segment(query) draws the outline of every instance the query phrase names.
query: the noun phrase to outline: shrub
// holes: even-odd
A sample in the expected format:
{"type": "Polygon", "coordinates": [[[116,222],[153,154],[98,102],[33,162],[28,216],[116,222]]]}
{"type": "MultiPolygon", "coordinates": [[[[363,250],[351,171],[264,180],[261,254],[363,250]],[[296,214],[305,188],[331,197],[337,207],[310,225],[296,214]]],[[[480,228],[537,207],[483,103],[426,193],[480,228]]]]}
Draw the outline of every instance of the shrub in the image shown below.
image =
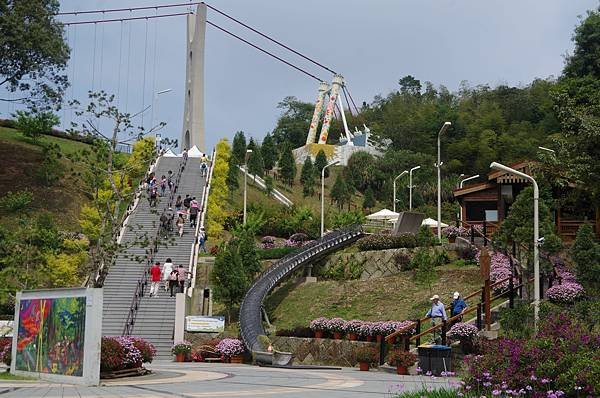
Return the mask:
{"type": "Polygon", "coordinates": [[[404,252],[399,252],[394,254],[393,259],[394,263],[398,270],[402,271],[411,270],[411,257],[408,253],[404,252]]]}
{"type": "Polygon", "coordinates": [[[318,331],[323,331],[327,330],[328,326],[328,319],[323,317],[322,317],[315,319],[310,322],[309,327],[311,330],[315,331],[320,330],[318,331]]]}
{"type": "Polygon", "coordinates": [[[221,354],[226,357],[230,357],[243,354],[245,349],[243,344],[241,340],[237,339],[226,338],[222,340],[217,344],[216,349],[221,354]]]}
{"type": "Polygon", "coordinates": [[[129,337],[135,347],[140,351],[142,358],[142,363],[151,363],[156,355],[156,350],[153,344],[150,343],[141,338],[137,337],[129,337]]]}
{"type": "Polygon", "coordinates": [[[459,258],[470,262],[476,261],[477,256],[478,252],[477,248],[474,246],[469,245],[467,246],[460,246],[456,248],[456,251],[459,258]]]}
{"type": "Polygon", "coordinates": [[[276,247],[276,238],[272,236],[265,236],[261,239],[261,243],[260,247],[263,249],[272,249],[276,247]]]}
{"type": "Polygon", "coordinates": [[[259,258],[263,260],[268,259],[278,259],[283,257],[298,250],[298,247],[275,247],[277,248],[265,249],[257,249],[256,252],[259,258]]]}
{"type": "Polygon", "coordinates": [[[360,334],[361,329],[363,321],[362,321],[354,319],[349,321],[345,322],[344,331],[346,333],[350,333],[358,335],[360,334]]]}
{"type": "Polygon", "coordinates": [[[434,266],[441,266],[450,262],[450,258],[447,251],[446,250],[442,250],[440,251],[436,251],[434,255],[432,256],[433,258],[433,262],[434,266]]]}
{"type": "Polygon", "coordinates": [[[401,349],[396,348],[389,351],[387,358],[387,363],[392,366],[401,366],[408,367],[413,366],[417,359],[417,355],[409,351],[405,351],[401,349]]]}
{"type": "Polygon", "coordinates": [[[598,276],[600,273],[600,246],[595,241],[594,231],[590,224],[586,223],[580,227],[578,231],[570,253],[571,257],[575,263],[578,275],[583,283],[588,283],[592,285],[600,284],[598,276]]]}
{"type": "Polygon", "coordinates": [[[338,258],[337,262],[332,265],[323,272],[322,271],[322,276],[327,279],[338,280],[355,280],[360,278],[364,270],[364,263],[355,260],[351,258],[349,259],[338,258]]]}
{"type": "Polygon", "coordinates": [[[333,318],[326,321],[326,330],[330,331],[331,332],[344,332],[345,330],[345,326],[346,322],[344,319],[340,318],[333,318]]]}
{"type": "Polygon", "coordinates": [[[24,134],[27,137],[31,138],[34,142],[38,141],[41,135],[50,133],[54,127],[60,123],[58,116],[51,112],[32,112],[19,110],[13,115],[16,119],[16,128],[24,134]]]}
{"type": "Polygon", "coordinates": [[[11,365],[12,351],[12,344],[8,344],[4,345],[0,351],[0,362],[4,363],[7,367],[11,365]]]}
{"type": "Polygon", "coordinates": [[[377,349],[373,347],[366,346],[363,346],[356,348],[353,354],[353,359],[354,357],[355,362],[365,362],[369,364],[373,364],[378,362],[379,357],[379,353],[377,349]]]}
{"type": "Polygon", "coordinates": [[[410,234],[404,234],[395,236],[382,234],[373,234],[359,240],[357,243],[358,248],[362,251],[377,250],[382,250],[398,248],[412,248],[416,247],[416,240],[414,235],[410,234]]]}
{"type": "Polygon", "coordinates": [[[143,357],[141,352],[135,345],[132,338],[128,336],[120,336],[115,338],[122,346],[125,354],[122,359],[122,365],[125,369],[134,368],[142,366],[143,361],[143,357]]]}
{"type": "Polygon", "coordinates": [[[417,246],[422,247],[427,247],[435,245],[437,241],[437,239],[434,235],[430,227],[423,225],[419,229],[415,237],[416,238],[417,246]]]}
{"type": "Polygon", "coordinates": [[[526,338],[530,337],[533,331],[533,311],[529,304],[522,301],[515,302],[514,308],[504,308],[500,309],[499,318],[500,316],[500,324],[505,335],[510,338],[526,338]]]}
{"type": "Polygon", "coordinates": [[[559,285],[555,285],[549,288],[546,292],[546,294],[549,300],[556,303],[572,303],[577,300],[583,296],[584,292],[583,286],[578,283],[574,282],[566,282],[559,285]]]}
{"type": "Polygon", "coordinates": [[[442,234],[448,238],[455,238],[461,236],[468,236],[469,230],[466,228],[461,226],[459,227],[453,226],[449,226],[442,229],[442,234]]]}
{"type": "Polygon", "coordinates": [[[183,340],[185,341],[178,342],[174,344],[171,350],[173,355],[182,354],[188,354],[191,352],[192,348],[191,344],[189,341],[183,340]]]}
{"type": "Polygon", "coordinates": [[[454,339],[463,340],[471,340],[477,337],[479,331],[475,325],[461,322],[460,322],[453,325],[450,329],[447,334],[450,338],[454,339]]]}
{"type": "Polygon", "coordinates": [[[30,191],[26,190],[14,192],[9,191],[4,197],[0,198],[0,209],[1,209],[7,212],[17,212],[21,210],[26,209],[33,200],[33,195],[30,191]]]}
{"type": "Polygon", "coordinates": [[[375,334],[373,328],[374,328],[374,324],[373,322],[363,321],[360,327],[358,334],[363,337],[372,336],[375,334]]]}
{"type": "Polygon", "coordinates": [[[124,369],[123,364],[123,359],[125,356],[125,350],[122,344],[114,337],[102,337],[101,342],[101,371],[112,371],[124,369]]]}

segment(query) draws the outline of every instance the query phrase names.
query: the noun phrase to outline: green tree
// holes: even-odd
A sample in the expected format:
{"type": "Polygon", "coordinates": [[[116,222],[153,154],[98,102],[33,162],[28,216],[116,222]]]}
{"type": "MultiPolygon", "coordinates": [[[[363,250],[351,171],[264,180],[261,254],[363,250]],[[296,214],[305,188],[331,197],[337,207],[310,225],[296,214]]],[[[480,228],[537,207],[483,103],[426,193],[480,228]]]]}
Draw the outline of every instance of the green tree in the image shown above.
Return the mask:
{"type": "Polygon", "coordinates": [[[588,11],[587,15],[576,28],[573,37],[575,45],[573,54],[567,57],[567,61],[563,72],[566,77],[578,77],[591,76],[597,79],[600,79],[600,65],[597,63],[600,58],[600,49],[599,45],[600,41],[598,34],[600,31],[600,10],[596,10],[588,11]]]}
{"type": "Polygon", "coordinates": [[[299,101],[296,97],[290,96],[285,98],[278,104],[278,108],[282,109],[282,113],[273,132],[273,138],[277,144],[290,143],[294,149],[305,144],[307,135],[314,110],[314,104],[299,101]]]}
{"type": "Polygon", "coordinates": [[[269,175],[268,174],[265,178],[265,192],[269,197],[273,194],[274,188],[274,184],[273,177],[269,175]]]}
{"type": "Polygon", "coordinates": [[[370,209],[374,207],[376,203],[375,198],[373,191],[370,187],[368,187],[365,192],[362,205],[363,209],[370,209]]]}
{"type": "Polygon", "coordinates": [[[593,229],[591,225],[587,223],[580,227],[577,233],[576,238],[570,251],[570,254],[576,266],[578,276],[581,281],[597,289],[600,285],[600,246],[595,241],[595,237],[593,229]]]}
{"type": "Polygon", "coordinates": [[[330,192],[330,196],[335,203],[337,204],[339,209],[341,210],[345,204],[350,204],[351,194],[345,179],[341,172],[340,174],[336,175],[336,179],[330,192]]]}
{"type": "Polygon", "coordinates": [[[59,124],[59,118],[53,113],[48,111],[42,112],[19,111],[14,112],[16,113],[12,116],[16,118],[16,128],[27,137],[31,138],[32,141],[37,144],[42,135],[50,133],[53,127],[59,124]]]}
{"type": "Polygon", "coordinates": [[[239,188],[239,180],[238,182],[239,170],[236,164],[236,160],[234,156],[229,157],[229,162],[228,173],[226,179],[226,183],[229,189],[229,193],[231,194],[239,188]]]}
{"type": "Polygon", "coordinates": [[[254,230],[247,229],[236,231],[236,238],[238,241],[239,251],[243,266],[248,280],[252,281],[257,274],[262,271],[260,259],[256,250],[255,237],[254,230]]]}
{"type": "Polygon", "coordinates": [[[28,1],[6,1],[0,2],[0,86],[12,92],[19,91],[25,96],[25,101],[34,109],[48,110],[50,106],[59,105],[68,84],[67,76],[64,72],[68,61],[70,51],[64,37],[64,26],[55,18],[60,6],[58,0],[32,0],[28,1]]]}
{"type": "MultiPolygon", "coordinates": [[[[261,177],[264,175],[264,165],[261,153],[261,148],[251,139],[250,143],[253,143],[253,147],[252,152],[249,156],[248,161],[248,171],[252,174],[261,177]]],[[[250,146],[249,144],[249,149],[251,149],[250,146]]]]}
{"type": "Polygon", "coordinates": [[[300,180],[303,186],[303,193],[304,197],[311,196],[314,194],[315,175],[315,171],[310,156],[307,156],[303,165],[301,172],[300,180]]]}
{"type": "Polygon", "coordinates": [[[238,131],[235,135],[233,141],[231,153],[232,156],[236,165],[240,165],[244,164],[245,160],[247,145],[245,136],[243,131],[238,131]]]}
{"type": "MultiPolygon", "coordinates": [[[[327,158],[325,153],[321,148],[317,154],[315,158],[314,166],[317,174],[320,175],[322,170],[327,164],[327,158]]],[[[327,167],[324,174],[325,178],[329,177],[329,170],[327,167]]]]}
{"type": "Polygon", "coordinates": [[[271,135],[267,134],[263,140],[261,147],[261,153],[264,166],[264,170],[265,170],[267,174],[273,169],[277,160],[277,150],[273,139],[271,135]]]}
{"type": "Polygon", "coordinates": [[[415,275],[414,277],[416,282],[428,286],[430,294],[433,294],[432,287],[433,283],[436,281],[438,276],[434,264],[434,259],[427,248],[418,248],[416,251],[411,261],[411,269],[416,269],[415,275]]]}
{"type": "Polygon", "coordinates": [[[210,279],[213,286],[213,293],[215,300],[223,304],[226,309],[228,320],[231,324],[231,315],[235,306],[239,305],[249,285],[248,277],[243,265],[238,245],[235,241],[230,241],[221,248],[216,257],[215,262],[210,275],[210,279]]]}
{"type": "Polygon", "coordinates": [[[284,182],[291,186],[293,185],[296,173],[296,168],[295,159],[291,147],[290,143],[283,144],[283,148],[279,162],[280,175],[284,182]]]}
{"type": "Polygon", "coordinates": [[[354,189],[364,192],[375,180],[376,170],[374,157],[370,154],[364,151],[360,151],[352,154],[348,160],[347,166],[344,170],[348,183],[350,183],[354,189]]]}
{"type": "Polygon", "coordinates": [[[58,144],[54,143],[47,143],[43,145],[42,156],[42,164],[38,171],[38,176],[46,186],[51,186],[61,178],[64,174],[64,167],[60,160],[62,157],[62,153],[58,144]]]}

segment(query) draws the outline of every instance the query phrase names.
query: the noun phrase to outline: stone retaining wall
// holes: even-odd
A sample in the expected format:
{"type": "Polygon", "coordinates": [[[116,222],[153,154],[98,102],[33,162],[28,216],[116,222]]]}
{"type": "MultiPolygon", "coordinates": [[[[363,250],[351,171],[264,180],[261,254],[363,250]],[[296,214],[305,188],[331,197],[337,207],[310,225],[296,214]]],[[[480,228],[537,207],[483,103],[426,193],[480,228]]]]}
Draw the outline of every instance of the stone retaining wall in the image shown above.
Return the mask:
{"type": "Polygon", "coordinates": [[[295,355],[294,364],[299,365],[324,365],[333,366],[352,367],[356,364],[353,358],[353,352],[357,347],[364,346],[378,347],[378,343],[357,341],[326,339],[327,338],[320,339],[276,336],[271,339],[274,347],[279,351],[287,352],[291,352],[295,355]]]}

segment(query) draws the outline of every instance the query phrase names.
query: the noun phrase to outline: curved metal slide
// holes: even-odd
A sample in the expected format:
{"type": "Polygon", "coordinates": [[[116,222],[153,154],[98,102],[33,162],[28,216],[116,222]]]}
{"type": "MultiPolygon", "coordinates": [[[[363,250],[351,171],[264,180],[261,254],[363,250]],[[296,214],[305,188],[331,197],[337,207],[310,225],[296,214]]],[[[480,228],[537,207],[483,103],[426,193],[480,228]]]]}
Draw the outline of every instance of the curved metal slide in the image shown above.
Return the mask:
{"type": "Polygon", "coordinates": [[[245,295],[240,308],[240,328],[242,340],[248,349],[252,351],[265,351],[258,339],[259,335],[265,334],[261,318],[261,310],[263,302],[269,292],[292,273],[308,263],[314,262],[323,256],[343,248],[358,240],[363,234],[360,226],[354,226],[349,228],[332,232],[305,246],[298,252],[283,257],[260,275],[245,295]]]}

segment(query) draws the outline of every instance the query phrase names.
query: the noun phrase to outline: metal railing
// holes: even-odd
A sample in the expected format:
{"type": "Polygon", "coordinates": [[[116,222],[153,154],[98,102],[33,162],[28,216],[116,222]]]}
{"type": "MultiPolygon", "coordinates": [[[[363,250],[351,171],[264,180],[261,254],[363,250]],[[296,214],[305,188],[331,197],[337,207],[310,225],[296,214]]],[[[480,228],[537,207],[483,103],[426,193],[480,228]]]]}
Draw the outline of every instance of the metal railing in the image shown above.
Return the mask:
{"type": "Polygon", "coordinates": [[[265,334],[261,319],[261,313],[263,302],[269,292],[285,278],[302,267],[333,251],[335,251],[352,243],[364,235],[360,226],[352,226],[345,229],[334,231],[304,246],[300,251],[286,255],[258,276],[253,284],[247,292],[240,307],[240,333],[243,341],[247,348],[253,351],[260,351],[265,349],[258,340],[259,335],[265,334]]]}
{"type": "MultiPolygon", "coordinates": [[[[155,255],[159,250],[159,243],[161,238],[162,226],[159,222],[159,225],[154,236],[151,241],[151,245],[146,255],[144,272],[143,273],[136,283],[136,287],[132,299],[122,334],[124,336],[130,335],[133,329],[141,301],[145,294],[144,290],[148,283],[148,275],[150,266],[154,263],[155,255]]],[[[165,213],[166,209],[171,208],[179,186],[179,183],[188,159],[183,157],[178,169],[173,187],[170,191],[167,204],[161,215],[165,213]]]]}

